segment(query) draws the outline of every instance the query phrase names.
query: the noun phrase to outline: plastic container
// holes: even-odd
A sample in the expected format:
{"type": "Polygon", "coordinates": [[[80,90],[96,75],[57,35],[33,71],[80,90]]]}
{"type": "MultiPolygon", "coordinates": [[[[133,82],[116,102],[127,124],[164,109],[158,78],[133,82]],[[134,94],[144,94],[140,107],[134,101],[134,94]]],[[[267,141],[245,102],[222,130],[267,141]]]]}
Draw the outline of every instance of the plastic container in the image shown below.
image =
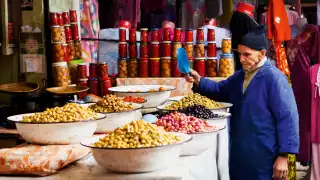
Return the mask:
{"type": "Polygon", "coordinates": [[[228,77],[232,75],[235,71],[233,55],[231,54],[222,54],[219,62],[219,67],[218,76],[221,77],[228,77]]]}
{"type": "Polygon", "coordinates": [[[82,52],[81,41],[74,41],[75,53],[75,59],[82,59],[82,52]]]}
{"type": "Polygon", "coordinates": [[[171,42],[169,41],[163,41],[161,45],[161,57],[171,57],[171,42]]]}
{"type": "Polygon", "coordinates": [[[208,77],[216,77],[217,75],[217,63],[218,65],[217,57],[208,57],[206,61],[206,72],[208,77]]]}
{"type": "Polygon", "coordinates": [[[137,58],[137,47],[136,43],[130,43],[128,48],[129,50],[128,49],[129,53],[129,58],[137,58]]]}
{"type": "Polygon", "coordinates": [[[128,68],[129,73],[128,71],[128,77],[138,77],[138,62],[136,58],[131,58],[129,59],[128,68]]]}
{"type": "Polygon", "coordinates": [[[171,77],[171,57],[161,57],[160,62],[161,60],[161,77],[171,77]]]}
{"type": "Polygon", "coordinates": [[[182,47],[182,43],[180,42],[174,42],[173,44],[172,53],[172,57],[176,58],[177,57],[178,49],[182,47]]]}
{"type": "Polygon", "coordinates": [[[205,58],[196,58],[194,63],[195,71],[197,71],[200,76],[205,77],[206,75],[206,63],[205,58]]]}
{"type": "Polygon", "coordinates": [[[126,28],[119,28],[119,42],[126,42],[126,28]]]}
{"type": "Polygon", "coordinates": [[[107,95],[105,94],[109,94],[109,93],[108,89],[112,87],[111,77],[110,79],[108,76],[108,78],[101,80],[99,80],[100,91],[100,95],[103,96],[107,95]]]}
{"type": "Polygon", "coordinates": [[[176,58],[172,58],[171,61],[171,71],[172,77],[181,77],[181,74],[177,66],[177,59],[176,58]]]}
{"type": "Polygon", "coordinates": [[[223,54],[227,54],[231,53],[232,49],[231,38],[223,38],[222,43],[222,48],[221,50],[223,54]]]}
{"type": "Polygon", "coordinates": [[[58,25],[54,25],[56,26],[52,26],[51,29],[51,39],[52,43],[62,43],[61,38],[62,34],[61,36],[60,26],[58,25]]]}
{"type": "Polygon", "coordinates": [[[140,57],[143,58],[148,58],[149,57],[148,54],[148,44],[146,43],[142,43],[144,44],[140,44],[140,57]]]}
{"type": "Polygon", "coordinates": [[[94,94],[98,96],[100,96],[100,90],[99,83],[97,78],[92,78],[88,80],[88,85],[90,89],[90,93],[94,94]]]}
{"type": "Polygon", "coordinates": [[[84,63],[80,63],[82,64],[78,64],[77,69],[77,78],[82,79],[86,79],[87,77],[87,65],[84,63]]]}
{"type": "MultiPolygon", "coordinates": [[[[98,75],[99,79],[104,79],[108,77],[108,66],[106,62],[99,62],[98,67],[98,75]]],[[[126,60],[125,58],[124,60],[126,60]]]]}
{"type": "Polygon", "coordinates": [[[203,28],[198,28],[196,34],[196,41],[199,42],[204,42],[204,32],[203,28]]]}
{"type": "Polygon", "coordinates": [[[119,58],[118,61],[118,77],[123,78],[127,78],[128,76],[127,60],[126,58],[119,58]]]}
{"type": "Polygon", "coordinates": [[[72,35],[74,41],[79,41],[80,40],[79,31],[78,24],[76,23],[71,23],[71,27],[72,35]]]}
{"type": "Polygon", "coordinates": [[[207,50],[207,57],[216,57],[217,56],[216,43],[215,41],[208,41],[207,50]]]}
{"type": "Polygon", "coordinates": [[[97,63],[90,63],[89,68],[89,78],[97,78],[98,76],[98,68],[99,70],[98,65],[97,63]]]}
{"type": "Polygon", "coordinates": [[[174,31],[174,42],[181,42],[181,37],[182,31],[181,33],[181,28],[175,28],[174,31]]]}
{"type": "Polygon", "coordinates": [[[141,39],[140,42],[143,43],[148,43],[148,28],[142,28],[140,30],[141,34],[141,38],[140,36],[141,39]]]}
{"type": "Polygon", "coordinates": [[[150,58],[149,65],[149,76],[152,77],[160,77],[160,58],[150,58]]]}
{"type": "Polygon", "coordinates": [[[193,29],[187,29],[185,32],[185,43],[191,43],[192,42],[193,44],[193,29]]]}
{"type": "Polygon", "coordinates": [[[150,53],[151,51],[150,56],[150,58],[159,58],[160,56],[160,46],[159,42],[151,42],[151,49],[150,53]]]}
{"type": "Polygon", "coordinates": [[[136,43],[136,29],[130,29],[129,32],[129,42],[132,43],[136,43]]]}
{"type": "Polygon", "coordinates": [[[151,41],[154,42],[159,42],[159,29],[155,28],[156,29],[152,29],[151,36],[151,41]]]}
{"type": "Polygon", "coordinates": [[[71,84],[70,75],[69,68],[68,70],[67,62],[59,62],[57,63],[53,63],[52,66],[52,74],[54,86],[58,87],[69,86],[67,85],[71,84]]]}
{"type": "Polygon", "coordinates": [[[139,76],[142,77],[148,77],[149,73],[149,62],[148,58],[140,58],[139,61],[139,76]]]}
{"type": "Polygon", "coordinates": [[[193,42],[186,42],[184,45],[185,50],[188,57],[189,58],[193,58],[194,57],[193,52],[194,54],[194,46],[193,42]]]}
{"type": "Polygon", "coordinates": [[[55,43],[51,44],[54,46],[52,47],[53,53],[53,62],[64,62],[65,60],[65,52],[63,46],[63,45],[60,41],[59,43],[55,43]]]}
{"type": "Polygon", "coordinates": [[[125,42],[119,42],[118,49],[118,57],[121,58],[127,58],[127,43],[125,42]]]}
{"type": "Polygon", "coordinates": [[[68,61],[71,61],[75,59],[76,51],[75,52],[75,47],[73,41],[67,43],[68,49],[68,61]]]}
{"type": "Polygon", "coordinates": [[[207,41],[215,41],[215,30],[210,28],[209,27],[207,34],[207,41]]]}
{"type": "Polygon", "coordinates": [[[195,57],[197,58],[201,57],[205,57],[205,47],[204,43],[201,43],[197,42],[196,47],[196,53],[195,57]]]}

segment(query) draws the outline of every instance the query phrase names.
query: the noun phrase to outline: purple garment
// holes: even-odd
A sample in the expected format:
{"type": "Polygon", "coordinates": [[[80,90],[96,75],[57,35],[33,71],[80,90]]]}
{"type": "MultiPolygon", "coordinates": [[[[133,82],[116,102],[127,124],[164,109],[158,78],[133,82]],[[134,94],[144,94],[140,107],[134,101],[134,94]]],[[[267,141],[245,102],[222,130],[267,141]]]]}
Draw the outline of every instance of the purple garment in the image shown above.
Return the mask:
{"type": "Polygon", "coordinates": [[[287,54],[288,62],[291,73],[291,78],[292,86],[295,96],[298,108],[299,115],[300,137],[300,152],[298,156],[297,155],[297,160],[303,162],[301,163],[306,163],[310,162],[311,142],[311,132],[310,128],[311,122],[311,92],[310,85],[309,68],[314,64],[320,62],[319,58],[320,58],[319,44],[320,40],[319,32],[317,27],[313,25],[307,25],[305,29],[302,33],[291,40],[287,44],[287,54]]]}

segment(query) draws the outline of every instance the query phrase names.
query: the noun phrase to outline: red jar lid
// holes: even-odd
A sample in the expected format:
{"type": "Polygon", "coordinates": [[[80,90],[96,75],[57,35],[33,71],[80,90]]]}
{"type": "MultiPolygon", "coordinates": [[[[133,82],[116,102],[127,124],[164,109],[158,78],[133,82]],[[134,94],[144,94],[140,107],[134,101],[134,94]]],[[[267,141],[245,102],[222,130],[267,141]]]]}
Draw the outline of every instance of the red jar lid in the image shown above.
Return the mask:
{"type": "Polygon", "coordinates": [[[119,42],[119,44],[127,44],[127,42],[119,42]]]}
{"type": "Polygon", "coordinates": [[[207,60],[217,60],[217,57],[207,57],[207,60]]]}
{"type": "Polygon", "coordinates": [[[208,45],[209,43],[213,43],[216,44],[216,41],[208,41],[208,45]]]}
{"type": "Polygon", "coordinates": [[[171,57],[162,57],[159,59],[171,59],[171,57]]]}
{"type": "Polygon", "coordinates": [[[151,44],[161,44],[158,42],[151,42],[151,44]]]}
{"type": "Polygon", "coordinates": [[[159,61],[161,59],[159,58],[150,58],[150,60],[155,61],[159,61]]]}
{"type": "Polygon", "coordinates": [[[141,28],[140,31],[148,31],[148,28],[141,28]]]}
{"type": "Polygon", "coordinates": [[[192,57],[190,57],[187,59],[193,61],[195,59],[192,57]]]}
{"type": "Polygon", "coordinates": [[[205,60],[207,58],[203,57],[196,57],[195,60],[205,60]]]}
{"type": "Polygon", "coordinates": [[[163,41],[160,43],[167,44],[171,44],[171,41],[163,41]]]}
{"type": "Polygon", "coordinates": [[[139,58],[139,60],[144,61],[148,61],[150,59],[148,58],[139,58]]]}

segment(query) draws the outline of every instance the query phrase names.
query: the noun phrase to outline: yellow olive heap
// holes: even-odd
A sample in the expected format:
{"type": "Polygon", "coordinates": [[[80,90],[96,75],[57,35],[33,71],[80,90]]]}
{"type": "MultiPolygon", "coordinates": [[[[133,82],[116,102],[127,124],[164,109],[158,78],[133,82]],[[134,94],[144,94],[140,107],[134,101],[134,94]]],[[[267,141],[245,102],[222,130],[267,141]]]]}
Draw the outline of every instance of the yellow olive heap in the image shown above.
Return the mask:
{"type": "Polygon", "coordinates": [[[91,110],[79,105],[80,104],[73,103],[69,103],[61,107],[57,107],[48,109],[43,112],[39,113],[35,113],[34,115],[28,116],[23,116],[22,122],[43,123],[54,122],[58,123],[59,122],[71,122],[88,120],[92,120],[96,119],[97,115],[96,113],[91,110]]]}
{"type": "Polygon", "coordinates": [[[180,137],[173,134],[167,133],[163,128],[147,122],[143,120],[137,120],[127,124],[120,128],[115,129],[114,132],[107,135],[93,145],[97,147],[110,148],[132,148],[153,147],[160,146],[177,143],[181,141],[180,137]]]}
{"type": "Polygon", "coordinates": [[[183,108],[195,105],[202,105],[209,109],[218,108],[223,108],[224,106],[225,105],[216,102],[208,98],[197,93],[193,93],[195,94],[190,94],[186,97],[182,98],[180,101],[174,102],[171,104],[165,107],[166,110],[176,110],[183,109],[183,108]]]}
{"type": "Polygon", "coordinates": [[[105,96],[104,95],[103,99],[96,103],[96,104],[89,106],[89,108],[98,113],[106,113],[119,112],[132,110],[134,109],[131,105],[127,104],[121,99],[118,97],[114,95],[109,94],[105,96]]]}

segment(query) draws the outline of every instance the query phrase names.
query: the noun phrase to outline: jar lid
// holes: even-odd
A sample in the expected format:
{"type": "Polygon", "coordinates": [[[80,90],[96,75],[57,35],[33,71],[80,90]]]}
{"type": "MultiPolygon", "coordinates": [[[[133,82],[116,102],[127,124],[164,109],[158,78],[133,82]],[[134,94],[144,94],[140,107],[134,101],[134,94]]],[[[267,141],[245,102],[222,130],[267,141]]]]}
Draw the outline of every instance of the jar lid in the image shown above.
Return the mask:
{"type": "Polygon", "coordinates": [[[223,40],[231,40],[231,38],[229,37],[224,37],[223,40]]]}
{"type": "Polygon", "coordinates": [[[139,58],[139,60],[144,61],[148,61],[150,59],[148,58],[139,58]]]}
{"type": "Polygon", "coordinates": [[[207,58],[203,57],[196,57],[195,60],[205,60],[207,58]]]}
{"type": "Polygon", "coordinates": [[[207,57],[207,60],[217,60],[217,57],[207,57]]]}
{"type": "Polygon", "coordinates": [[[196,59],[192,57],[188,57],[188,60],[194,61],[192,60],[196,59]]]}
{"type": "Polygon", "coordinates": [[[181,44],[182,46],[182,43],[180,42],[173,42],[173,44],[181,44]]]}
{"type": "Polygon", "coordinates": [[[185,42],[185,44],[193,44],[193,42],[185,42]]]}
{"type": "Polygon", "coordinates": [[[148,31],[148,28],[141,28],[140,31],[148,31]]]}
{"type": "Polygon", "coordinates": [[[208,45],[209,43],[213,43],[216,44],[216,41],[208,41],[208,45]]]}
{"type": "Polygon", "coordinates": [[[127,42],[119,42],[119,44],[127,44],[127,42]]]}
{"type": "Polygon", "coordinates": [[[175,28],[175,30],[181,30],[181,28],[175,28]]]}
{"type": "Polygon", "coordinates": [[[73,25],[78,25],[78,23],[76,22],[73,22],[69,24],[73,25]]]}
{"type": "Polygon", "coordinates": [[[77,79],[77,81],[85,82],[89,80],[86,78],[80,78],[82,79],[77,79]]]}
{"type": "Polygon", "coordinates": [[[60,25],[52,25],[54,26],[50,26],[53,28],[60,28],[60,25]]]}
{"type": "Polygon", "coordinates": [[[160,43],[167,44],[171,44],[171,41],[163,41],[160,43]]]}
{"type": "Polygon", "coordinates": [[[77,65],[85,66],[88,64],[85,63],[81,63],[77,65]]]}
{"type": "Polygon", "coordinates": [[[66,24],[63,26],[67,27],[70,27],[70,24],[66,24]]]}
{"type": "Polygon", "coordinates": [[[151,42],[151,44],[161,44],[158,42],[151,42]]]}
{"type": "Polygon", "coordinates": [[[162,57],[159,59],[166,59],[170,60],[172,58],[170,57],[162,57]]]}
{"type": "Polygon", "coordinates": [[[196,30],[205,30],[203,28],[199,28],[196,30]]]}
{"type": "Polygon", "coordinates": [[[55,63],[52,63],[52,67],[61,66],[67,66],[67,62],[59,62],[55,63]]]}
{"type": "Polygon", "coordinates": [[[152,60],[157,61],[161,59],[159,58],[150,58],[150,60],[152,60]]]}
{"type": "Polygon", "coordinates": [[[119,30],[126,30],[128,28],[120,27],[119,30]]]}
{"type": "Polygon", "coordinates": [[[209,30],[214,30],[214,28],[206,28],[209,30]]]}
{"type": "Polygon", "coordinates": [[[233,54],[221,54],[221,57],[224,58],[233,58],[233,54]]]}

